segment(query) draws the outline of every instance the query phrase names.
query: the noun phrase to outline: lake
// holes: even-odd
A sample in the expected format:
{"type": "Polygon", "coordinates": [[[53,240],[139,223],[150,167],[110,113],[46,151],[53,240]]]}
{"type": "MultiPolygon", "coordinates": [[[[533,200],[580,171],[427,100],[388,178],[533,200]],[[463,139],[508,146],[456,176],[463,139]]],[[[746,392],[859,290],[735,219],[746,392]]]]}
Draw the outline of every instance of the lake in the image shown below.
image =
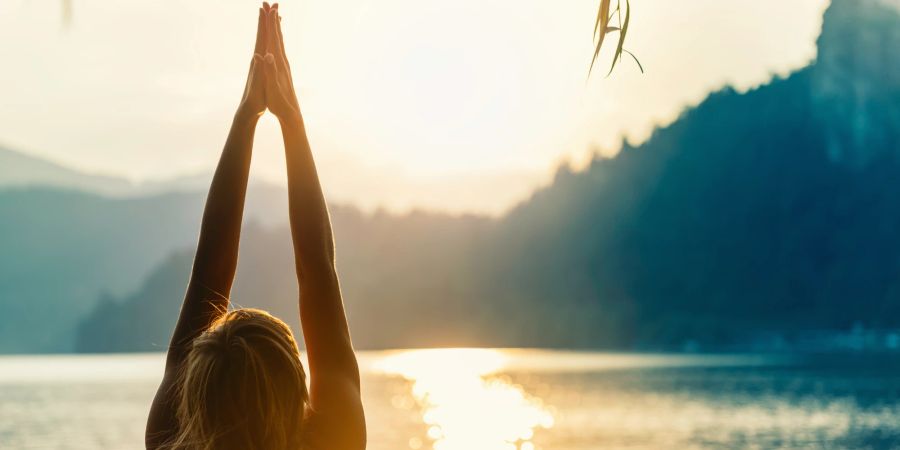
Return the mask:
{"type": "MultiPolygon", "coordinates": [[[[360,360],[371,450],[479,450],[712,449],[753,448],[900,449],[900,364],[896,355],[866,356],[663,355],[494,349],[445,349],[361,352],[360,360]]],[[[147,410],[162,373],[163,356],[159,354],[129,355],[0,356],[0,449],[141,449],[147,410]]]]}

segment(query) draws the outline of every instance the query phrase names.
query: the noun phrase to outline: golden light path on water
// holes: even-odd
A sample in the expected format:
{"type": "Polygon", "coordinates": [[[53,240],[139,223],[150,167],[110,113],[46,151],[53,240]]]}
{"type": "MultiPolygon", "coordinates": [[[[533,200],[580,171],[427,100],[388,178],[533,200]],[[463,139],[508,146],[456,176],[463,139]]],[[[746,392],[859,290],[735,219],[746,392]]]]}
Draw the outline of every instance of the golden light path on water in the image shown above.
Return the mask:
{"type": "MultiPolygon", "coordinates": [[[[385,374],[401,376],[412,383],[411,394],[422,410],[422,419],[428,428],[427,434],[434,450],[537,450],[532,440],[536,430],[553,428],[554,417],[548,408],[537,398],[529,395],[521,388],[499,377],[493,377],[505,367],[508,358],[501,350],[479,349],[430,349],[405,351],[389,354],[375,364],[375,369],[385,374]]],[[[408,445],[414,449],[425,446],[419,439],[413,437],[408,445]]]]}

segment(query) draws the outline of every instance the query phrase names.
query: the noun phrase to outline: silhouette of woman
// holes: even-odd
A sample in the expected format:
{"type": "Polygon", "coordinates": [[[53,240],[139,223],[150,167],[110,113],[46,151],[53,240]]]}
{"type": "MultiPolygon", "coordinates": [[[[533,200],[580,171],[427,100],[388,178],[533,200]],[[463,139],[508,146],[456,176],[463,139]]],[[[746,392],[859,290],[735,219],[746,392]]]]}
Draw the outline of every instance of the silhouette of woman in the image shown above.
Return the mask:
{"type": "Polygon", "coordinates": [[[354,450],[366,447],[365,421],[360,396],[359,370],[350,337],[334,262],[334,247],[330,221],[292,81],[291,70],[284,51],[278,5],[263,4],[259,11],[257,41],[243,97],[238,108],[209,191],[192,272],[168,352],[164,376],[150,410],[146,433],[147,449],[309,449],[354,450]],[[299,311],[308,357],[310,376],[309,390],[295,339],[285,323],[261,310],[243,309],[228,311],[229,297],[237,265],[239,239],[255,126],[267,108],[278,118],[282,129],[287,163],[290,220],[300,292],[299,311]]]}

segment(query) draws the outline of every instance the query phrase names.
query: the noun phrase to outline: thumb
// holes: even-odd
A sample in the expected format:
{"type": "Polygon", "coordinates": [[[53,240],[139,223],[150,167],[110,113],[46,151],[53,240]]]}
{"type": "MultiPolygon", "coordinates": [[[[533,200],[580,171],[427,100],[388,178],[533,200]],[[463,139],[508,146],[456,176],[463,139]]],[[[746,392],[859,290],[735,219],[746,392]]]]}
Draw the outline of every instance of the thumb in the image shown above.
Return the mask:
{"type": "Polygon", "coordinates": [[[249,96],[261,96],[262,100],[265,101],[265,85],[266,75],[264,71],[265,65],[263,57],[259,54],[255,54],[251,62],[244,94],[245,98],[249,96]]]}
{"type": "Polygon", "coordinates": [[[275,95],[278,91],[277,70],[274,54],[268,53],[263,57],[261,57],[263,61],[262,65],[264,66],[265,80],[267,93],[270,95],[275,95]]]}
{"type": "Polygon", "coordinates": [[[251,83],[255,85],[259,85],[264,83],[265,77],[265,61],[262,55],[255,53],[251,65],[251,83]]]}

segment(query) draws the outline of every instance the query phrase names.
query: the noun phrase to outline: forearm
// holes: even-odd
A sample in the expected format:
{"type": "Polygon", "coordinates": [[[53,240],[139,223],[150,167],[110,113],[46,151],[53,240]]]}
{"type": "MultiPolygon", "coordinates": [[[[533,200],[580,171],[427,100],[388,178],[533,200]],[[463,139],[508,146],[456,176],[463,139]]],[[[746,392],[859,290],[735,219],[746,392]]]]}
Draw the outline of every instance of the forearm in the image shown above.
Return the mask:
{"type": "Polygon", "coordinates": [[[302,117],[298,114],[293,117],[280,120],[284,138],[288,180],[290,220],[298,275],[302,281],[306,276],[319,278],[334,270],[334,244],[330,218],[303,122],[302,117]]]}
{"type": "Polygon", "coordinates": [[[355,372],[356,365],[334,260],[334,243],[329,215],[302,120],[298,115],[287,120],[281,120],[285,144],[288,175],[290,217],[301,297],[300,316],[309,355],[312,373],[328,373],[327,366],[344,373],[355,372]]]}
{"type": "Polygon", "coordinates": [[[252,144],[258,116],[245,114],[238,112],[235,116],[210,187],[203,215],[199,240],[191,278],[192,284],[225,298],[229,295],[237,265],[239,240],[252,151],[252,144]]]}

